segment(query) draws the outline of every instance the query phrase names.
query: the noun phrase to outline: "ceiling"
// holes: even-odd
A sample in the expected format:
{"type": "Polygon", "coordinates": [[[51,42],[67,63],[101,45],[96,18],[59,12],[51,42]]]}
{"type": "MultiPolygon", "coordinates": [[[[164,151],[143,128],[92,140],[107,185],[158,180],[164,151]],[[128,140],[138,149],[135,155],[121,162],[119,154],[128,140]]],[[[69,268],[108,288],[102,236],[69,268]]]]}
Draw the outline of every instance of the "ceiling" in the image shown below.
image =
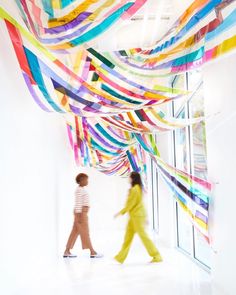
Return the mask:
{"type": "Polygon", "coordinates": [[[158,41],[176,20],[193,1],[191,0],[147,0],[146,4],[129,20],[112,27],[111,29],[89,44],[89,45],[101,51],[106,51],[124,49],[139,47],[145,48],[154,44],[157,39],[158,41]]]}
{"type": "MultiPolygon", "coordinates": [[[[129,20],[120,22],[120,23],[113,26],[107,31],[97,38],[87,44],[87,47],[93,47],[100,51],[108,51],[133,48],[140,47],[145,48],[153,45],[156,41],[160,39],[176,20],[191,4],[194,0],[147,0],[146,4],[129,20]]],[[[19,12],[14,2],[15,1],[4,1],[0,0],[2,6],[8,11],[24,26],[23,20],[19,18],[19,12]]]]}

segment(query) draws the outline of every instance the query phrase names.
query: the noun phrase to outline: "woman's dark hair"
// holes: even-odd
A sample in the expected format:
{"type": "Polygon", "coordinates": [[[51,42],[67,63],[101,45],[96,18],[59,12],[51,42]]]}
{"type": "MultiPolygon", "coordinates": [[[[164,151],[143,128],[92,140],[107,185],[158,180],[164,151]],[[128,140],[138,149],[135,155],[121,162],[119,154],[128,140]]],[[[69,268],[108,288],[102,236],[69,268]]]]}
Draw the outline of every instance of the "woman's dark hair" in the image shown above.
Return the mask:
{"type": "Polygon", "coordinates": [[[132,187],[137,184],[140,185],[141,189],[143,185],[142,186],[142,182],[140,174],[137,172],[131,172],[130,176],[131,180],[131,183],[132,187]]]}
{"type": "Polygon", "coordinates": [[[81,184],[80,183],[83,178],[88,178],[88,175],[84,173],[80,173],[76,176],[76,180],[75,178],[77,184],[81,184]]]}

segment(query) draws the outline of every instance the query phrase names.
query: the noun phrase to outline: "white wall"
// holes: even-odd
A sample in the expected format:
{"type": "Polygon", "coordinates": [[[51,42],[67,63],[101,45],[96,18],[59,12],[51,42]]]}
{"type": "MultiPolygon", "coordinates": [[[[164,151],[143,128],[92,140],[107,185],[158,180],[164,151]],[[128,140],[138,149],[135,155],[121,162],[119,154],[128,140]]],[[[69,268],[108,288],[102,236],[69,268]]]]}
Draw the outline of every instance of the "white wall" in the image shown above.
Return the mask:
{"type": "Polygon", "coordinates": [[[213,198],[210,210],[211,218],[211,232],[214,252],[213,259],[212,275],[215,288],[221,291],[221,294],[228,294],[232,295],[236,294],[235,275],[236,256],[235,252],[236,246],[236,237],[235,233],[236,217],[235,210],[236,206],[235,179],[236,155],[235,157],[236,145],[236,137],[235,133],[236,119],[236,101],[235,97],[236,89],[236,54],[223,58],[205,66],[203,71],[204,85],[204,92],[206,104],[206,115],[210,115],[220,112],[217,116],[214,116],[208,120],[206,125],[207,139],[207,147],[209,178],[216,183],[213,195],[213,198]]]}
{"type": "MultiPolygon", "coordinates": [[[[1,21],[0,26],[1,43],[0,50],[0,93],[1,105],[0,128],[1,139],[0,150],[0,186],[1,190],[0,199],[0,294],[11,294],[10,289],[13,285],[25,285],[34,274],[36,269],[42,273],[46,273],[48,265],[55,262],[56,257],[61,256],[72,225],[73,219],[72,213],[73,209],[75,184],[74,179],[77,172],[86,171],[90,177],[91,208],[90,219],[92,235],[99,230],[123,228],[126,219],[113,221],[113,215],[123,206],[128,186],[127,180],[114,177],[108,177],[91,169],[78,169],[75,165],[72,152],[68,142],[66,128],[63,118],[56,114],[43,112],[35,103],[29,93],[24,81],[11,43],[4,25],[1,21]]],[[[98,242],[101,252],[103,245],[108,241],[104,240],[98,242]]],[[[78,243],[75,252],[79,249],[78,243]]]]}
{"type": "Polygon", "coordinates": [[[66,128],[63,120],[57,114],[48,114],[39,109],[31,97],[25,84],[13,49],[7,33],[1,21],[0,31],[1,35],[0,62],[0,86],[1,108],[0,127],[1,131],[0,158],[1,165],[0,172],[0,185],[1,189],[0,200],[0,251],[1,261],[0,265],[1,271],[1,282],[9,285],[9,280],[13,284],[26,279],[26,272],[32,272],[32,268],[41,266],[34,264],[38,256],[42,257],[41,262],[53,259],[58,250],[58,199],[62,195],[67,196],[71,191],[71,178],[74,174],[75,170],[73,159],[66,136],[66,128]],[[58,188],[62,180],[65,187],[58,188]]]}

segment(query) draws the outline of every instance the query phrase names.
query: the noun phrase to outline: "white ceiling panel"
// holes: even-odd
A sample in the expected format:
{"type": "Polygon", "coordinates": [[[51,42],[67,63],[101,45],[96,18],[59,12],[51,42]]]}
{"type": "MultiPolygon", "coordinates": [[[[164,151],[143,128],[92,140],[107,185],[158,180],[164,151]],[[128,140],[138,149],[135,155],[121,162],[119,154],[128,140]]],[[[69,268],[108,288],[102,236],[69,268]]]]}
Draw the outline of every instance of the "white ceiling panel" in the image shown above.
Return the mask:
{"type": "Polygon", "coordinates": [[[176,20],[187,8],[194,1],[188,0],[148,0],[147,2],[130,20],[123,22],[118,26],[113,26],[112,28],[97,39],[87,45],[92,46],[101,51],[105,51],[125,49],[139,47],[145,48],[154,45],[156,41],[160,39],[176,20]]]}

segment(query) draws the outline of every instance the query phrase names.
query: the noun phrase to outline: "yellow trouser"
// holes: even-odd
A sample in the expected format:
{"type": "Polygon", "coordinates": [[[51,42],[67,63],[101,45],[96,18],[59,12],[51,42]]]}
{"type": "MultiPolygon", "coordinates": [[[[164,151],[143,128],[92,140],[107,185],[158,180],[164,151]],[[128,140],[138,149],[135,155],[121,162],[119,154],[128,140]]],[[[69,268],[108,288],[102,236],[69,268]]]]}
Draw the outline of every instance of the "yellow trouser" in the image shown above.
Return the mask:
{"type": "Polygon", "coordinates": [[[133,239],[135,233],[137,233],[139,236],[146,249],[151,257],[160,256],[159,252],[152,241],[150,239],[145,231],[144,224],[145,226],[145,217],[131,217],[127,225],[126,232],[124,240],[122,247],[120,251],[115,257],[115,259],[121,263],[123,263],[127,256],[133,239]]]}

